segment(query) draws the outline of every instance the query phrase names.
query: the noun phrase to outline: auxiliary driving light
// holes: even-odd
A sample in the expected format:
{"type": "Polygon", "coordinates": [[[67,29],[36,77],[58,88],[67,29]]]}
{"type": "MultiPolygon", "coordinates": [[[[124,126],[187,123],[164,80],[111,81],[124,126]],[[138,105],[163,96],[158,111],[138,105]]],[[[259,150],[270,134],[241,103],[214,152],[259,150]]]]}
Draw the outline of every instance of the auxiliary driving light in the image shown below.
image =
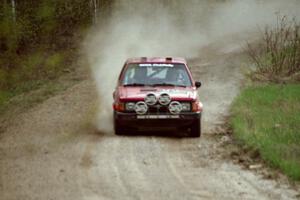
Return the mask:
{"type": "Polygon", "coordinates": [[[146,95],[145,100],[146,104],[150,106],[152,106],[156,104],[157,100],[156,95],[152,93],[150,93],[146,95]]]}
{"type": "Polygon", "coordinates": [[[147,113],[148,109],[148,108],[147,104],[143,101],[140,101],[136,103],[134,109],[136,113],[142,115],[147,113]]]}
{"type": "Polygon", "coordinates": [[[165,106],[169,104],[171,102],[171,98],[170,95],[166,94],[168,93],[164,93],[160,95],[158,99],[158,101],[161,105],[165,105],[165,106]]]}
{"type": "Polygon", "coordinates": [[[176,101],[174,101],[170,103],[169,106],[169,110],[171,114],[179,114],[182,110],[182,104],[181,106],[180,102],[176,101]]]}

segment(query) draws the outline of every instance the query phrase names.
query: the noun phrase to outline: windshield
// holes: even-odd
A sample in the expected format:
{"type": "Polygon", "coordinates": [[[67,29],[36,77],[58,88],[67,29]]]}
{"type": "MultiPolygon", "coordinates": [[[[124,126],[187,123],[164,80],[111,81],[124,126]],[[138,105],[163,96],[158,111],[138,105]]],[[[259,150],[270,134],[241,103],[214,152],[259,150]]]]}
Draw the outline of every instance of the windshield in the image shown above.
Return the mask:
{"type": "Polygon", "coordinates": [[[139,86],[146,85],[157,86],[161,85],[170,86],[182,86],[186,87],[188,86],[192,86],[191,80],[184,64],[175,64],[153,63],[140,63],[136,64],[129,64],[125,72],[121,84],[127,86],[139,86]]]}

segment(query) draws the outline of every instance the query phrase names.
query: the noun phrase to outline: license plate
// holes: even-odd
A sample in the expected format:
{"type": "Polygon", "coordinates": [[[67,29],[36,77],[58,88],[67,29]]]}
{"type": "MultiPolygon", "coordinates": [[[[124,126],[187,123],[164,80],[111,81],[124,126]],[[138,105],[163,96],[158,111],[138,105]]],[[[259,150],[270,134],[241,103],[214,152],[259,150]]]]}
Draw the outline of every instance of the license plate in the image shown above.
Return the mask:
{"type": "Polygon", "coordinates": [[[179,119],[179,115],[139,115],[138,114],[137,119],[179,119]]]}

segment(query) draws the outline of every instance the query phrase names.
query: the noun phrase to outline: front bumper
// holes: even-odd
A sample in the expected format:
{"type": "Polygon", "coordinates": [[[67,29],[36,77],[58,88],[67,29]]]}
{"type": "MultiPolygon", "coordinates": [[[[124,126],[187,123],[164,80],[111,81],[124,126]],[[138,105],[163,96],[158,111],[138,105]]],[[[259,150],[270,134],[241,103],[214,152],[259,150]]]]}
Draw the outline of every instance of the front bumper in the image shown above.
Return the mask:
{"type": "Polygon", "coordinates": [[[114,124],[115,128],[118,127],[124,130],[150,131],[178,130],[188,128],[199,121],[201,118],[201,113],[182,113],[178,115],[164,114],[139,115],[132,113],[125,113],[114,111],[114,124]]]}

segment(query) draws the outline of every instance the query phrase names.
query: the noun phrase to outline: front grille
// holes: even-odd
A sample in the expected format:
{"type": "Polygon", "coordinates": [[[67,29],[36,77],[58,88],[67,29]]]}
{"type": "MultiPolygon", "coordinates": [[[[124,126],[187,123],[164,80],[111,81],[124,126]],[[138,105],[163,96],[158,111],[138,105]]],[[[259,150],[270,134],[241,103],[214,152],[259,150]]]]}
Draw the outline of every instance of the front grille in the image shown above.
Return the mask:
{"type": "Polygon", "coordinates": [[[149,107],[148,114],[166,114],[170,113],[167,106],[156,105],[154,106],[149,107]]]}

